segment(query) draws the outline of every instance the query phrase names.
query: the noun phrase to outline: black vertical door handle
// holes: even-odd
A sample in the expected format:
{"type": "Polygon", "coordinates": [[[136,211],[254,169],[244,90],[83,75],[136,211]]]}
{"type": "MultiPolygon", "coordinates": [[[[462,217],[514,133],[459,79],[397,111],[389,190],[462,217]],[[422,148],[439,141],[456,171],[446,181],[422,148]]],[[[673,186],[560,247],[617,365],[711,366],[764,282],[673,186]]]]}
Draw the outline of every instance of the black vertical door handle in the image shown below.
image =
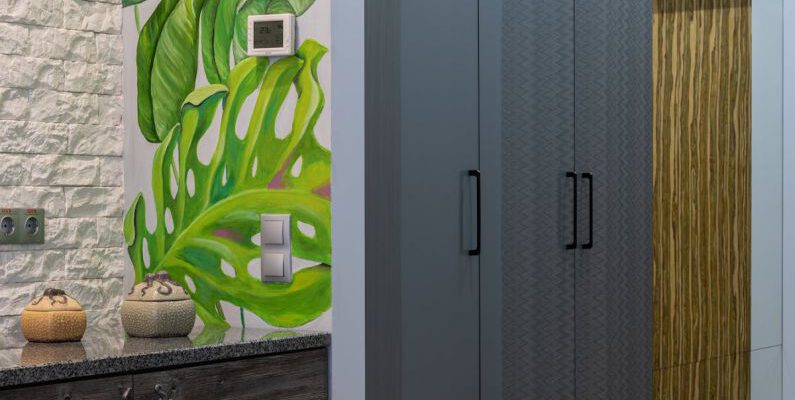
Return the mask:
{"type": "Polygon", "coordinates": [[[572,178],[573,188],[573,214],[572,218],[573,222],[572,229],[572,242],[566,245],[566,249],[576,249],[578,245],[577,233],[578,229],[578,185],[577,178],[578,176],[576,172],[570,171],[566,173],[566,178],[572,178]]]}
{"type": "Polygon", "coordinates": [[[475,256],[480,255],[481,251],[481,211],[481,174],[480,170],[468,170],[468,176],[476,178],[476,248],[468,251],[469,256],[475,256]]]}
{"type": "Polygon", "coordinates": [[[586,178],[589,182],[589,200],[588,204],[589,220],[589,237],[588,242],[580,246],[584,249],[593,249],[593,218],[594,220],[593,211],[593,206],[594,202],[593,195],[593,174],[589,173],[583,173],[581,177],[585,180],[586,178]]]}

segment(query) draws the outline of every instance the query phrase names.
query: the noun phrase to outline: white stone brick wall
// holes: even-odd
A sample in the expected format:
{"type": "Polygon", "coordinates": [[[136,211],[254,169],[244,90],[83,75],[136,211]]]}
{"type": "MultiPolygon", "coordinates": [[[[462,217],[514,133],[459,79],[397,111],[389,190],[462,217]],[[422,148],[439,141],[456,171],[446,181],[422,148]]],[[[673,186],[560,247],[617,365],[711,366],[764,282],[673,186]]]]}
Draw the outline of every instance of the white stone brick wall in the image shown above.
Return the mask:
{"type": "Polygon", "coordinates": [[[19,330],[18,314],[31,297],[49,287],[59,287],[76,297],[89,312],[90,324],[103,325],[116,315],[115,310],[121,302],[126,253],[122,231],[123,185],[122,73],[121,0],[0,0],[0,207],[44,207],[47,213],[46,244],[0,246],[0,348],[17,348],[23,345],[12,331],[19,330]]]}

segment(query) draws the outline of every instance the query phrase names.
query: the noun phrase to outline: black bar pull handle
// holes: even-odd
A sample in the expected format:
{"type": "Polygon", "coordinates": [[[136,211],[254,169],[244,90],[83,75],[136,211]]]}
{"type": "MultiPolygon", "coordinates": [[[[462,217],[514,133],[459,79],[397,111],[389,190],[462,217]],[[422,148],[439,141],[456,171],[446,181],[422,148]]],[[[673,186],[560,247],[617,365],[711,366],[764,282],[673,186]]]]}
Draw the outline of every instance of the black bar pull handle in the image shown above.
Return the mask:
{"type": "Polygon", "coordinates": [[[573,236],[572,238],[572,242],[566,245],[566,249],[576,249],[578,246],[578,240],[577,236],[578,226],[578,184],[577,180],[578,174],[572,171],[566,173],[566,178],[572,178],[573,188],[573,214],[572,218],[573,222],[572,231],[573,236]]]}
{"type": "Polygon", "coordinates": [[[594,185],[593,180],[593,173],[583,173],[581,178],[589,180],[589,200],[588,204],[589,220],[589,237],[588,242],[582,245],[582,249],[593,249],[593,241],[594,237],[593,232],[593,221],[594,217],[593,212],[593,206],[594,202],[593,195],[593,189],[594,185]]]}
{"type": "Polygon", "coordinates": [[[477,216],[477,244],[474,250],[469,250],[469,256],[476,256],[480,255],[480,248],[481,220],[480,197],[480,170],[476,169],[471,169],[473,170],[469,170],[469,176],[474,176],[477,183],[477,204],[476,208],[477,216]]]}

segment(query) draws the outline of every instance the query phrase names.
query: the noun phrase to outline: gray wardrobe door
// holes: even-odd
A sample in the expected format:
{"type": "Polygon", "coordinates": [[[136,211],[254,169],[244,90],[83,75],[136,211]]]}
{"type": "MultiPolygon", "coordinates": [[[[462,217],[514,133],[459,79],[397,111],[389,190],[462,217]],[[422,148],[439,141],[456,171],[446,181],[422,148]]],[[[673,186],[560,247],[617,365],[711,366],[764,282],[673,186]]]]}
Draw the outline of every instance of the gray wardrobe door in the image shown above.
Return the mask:
{"type": "MultiPolygon", "coordinates": [[[[593,249],[578,249],[576,275],[576,382],[578,399],[640,400],[651,398],[652,388],[651,294],[652,268],[651,230],[652,226],[651,197],[652,192],[651,61],[651,0],[577,0],[575,14],[576,162],[579,173],[593,173],[593,249]]],[[[580,230],[582,243],[590,242],[589,179],[581,178],[580,230]]]]}
{"type": "Polygon", "coordinates": [[[503,7],[502,85],[503,89],[502,175],[503,355],[503,395],[505,399],[554,399],[559,400],[574,399],[575,338],[574,313],[574,270],[575,252],[564,247],[573,237],[573,182],[565,173],[574,169],[573,0],[545,1],[505,0],[503,7]]]}
{"type": "Polygon", "coordinates": [[[400,48],[381,51],[400,51],[400,105],[401,113],[400,142],[401,164],[400,223],[400,256],[402,288],[402,351],[401,356],[402,398],[414,400],[477,399],[479,395],[479,259],[467,253],[474,245],[470,199],[475,187],[474,179],[467,176],[467,170],[478,169],[478,7],[477,0],[401,0],[400,48]]]}

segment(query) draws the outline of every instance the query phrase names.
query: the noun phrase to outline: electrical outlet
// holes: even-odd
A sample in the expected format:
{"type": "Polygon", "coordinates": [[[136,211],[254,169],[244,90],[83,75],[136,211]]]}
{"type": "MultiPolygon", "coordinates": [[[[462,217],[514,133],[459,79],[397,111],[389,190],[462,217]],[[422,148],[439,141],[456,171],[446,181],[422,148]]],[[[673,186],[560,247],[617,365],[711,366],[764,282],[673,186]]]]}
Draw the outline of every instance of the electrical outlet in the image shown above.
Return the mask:
{"type": "Polygon", "coordinates": [[[17,219],[17,224],[19,224],[18,243],[23,244],[43,244],[45,237],[45,213],[43,209],[30,208],[32,209],[16,209],[17,219]]]}
{"type": "Polygon", "coordinates": [[[0,244],[15,244],[19,242],[19,234],[17,224],[17,216],[14,209],[0,208],[0,244]]]}
{"type": "Polygon", "coordinates": [[[44,243],[45,237],[45,213],[43,209],[31,208],[0,208],[0,245],[5,244],[40,244],[44,243]]]}

